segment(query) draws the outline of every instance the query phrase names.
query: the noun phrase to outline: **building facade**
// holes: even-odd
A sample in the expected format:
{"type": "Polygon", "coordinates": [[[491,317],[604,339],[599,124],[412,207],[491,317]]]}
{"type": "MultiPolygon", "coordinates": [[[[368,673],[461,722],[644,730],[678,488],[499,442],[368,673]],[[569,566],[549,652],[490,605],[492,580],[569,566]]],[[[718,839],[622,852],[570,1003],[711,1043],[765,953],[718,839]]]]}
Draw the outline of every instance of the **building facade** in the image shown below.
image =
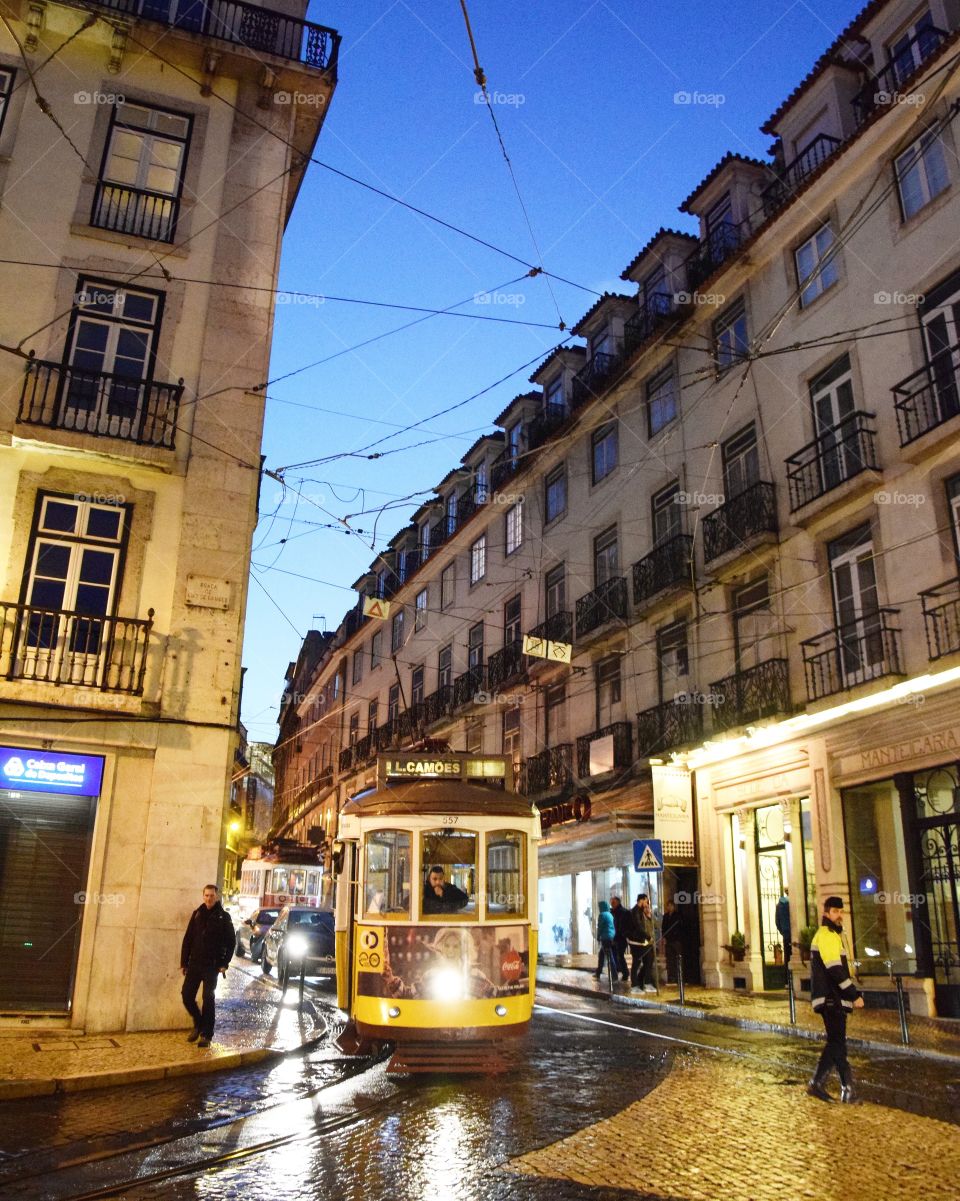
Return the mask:
{"type": "Polygon", "coordinates": [[[237,736],[241,640],[252,531],[256,521],[261,430],[281,237],[335,84],[338,34],[304,20],[305,2],[281,0],[279,10],[244,2],[175,4],[14,2],[0,32],[0,344],[0,527],[6,529],[0,658],[0,815],[5,851],[0,871],[0,926],[4,956],[1,1010],[94,1031],[152,1029],[180,1025],[179,940],[204,883],[220,879],[228,833],[228,800],[237,736]]]}
{"type": "Polygon", "coordinates": [[[337,677],[339,694],[324,727],[340,749],[313,803],[327,812],[372,781],[375,751],[426,736],[446,738],[454,749],[511,752],[521,786],[542,813],[540,920],[544,952],[591,952],[597,900],[652,889],[655,903],[675,894],[684,917],[688,966],[712,986],[780,988],[793,970],[798,994],[808,980],[802,949],[827,894],[846,898],[853,953],[870,990],[887,994],[902,973],[914,1011],[960,1015],[960,692],[960,377],[960,158],[960,7],[952,0],[872,0],[763,127],[775,140],[769,160],[728,153],[682,203],[687,230],[660,229],[622,273],[630,291],[602,296],[530,379],[536,389],[515,398],[357,582],[358,593],[390,602],[382,621],[350,612],[317,667],[305,701],[337,677]],[[669,869],[662,878],[634,873],[633,839],[662,833],[669,869]],[[788,900],[790,939],[776,928],[776,907],[788,900]]]}

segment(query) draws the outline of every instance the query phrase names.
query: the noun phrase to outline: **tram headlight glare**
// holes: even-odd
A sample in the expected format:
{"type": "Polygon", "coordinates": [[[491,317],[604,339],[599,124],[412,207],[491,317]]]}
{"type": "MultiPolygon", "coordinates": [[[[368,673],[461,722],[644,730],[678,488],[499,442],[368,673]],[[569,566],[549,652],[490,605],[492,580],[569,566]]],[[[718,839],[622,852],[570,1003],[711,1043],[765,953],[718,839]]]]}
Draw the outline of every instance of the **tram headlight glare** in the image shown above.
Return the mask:
{"type": "Polygon", "coordinates": [[[398,1018],[401,1012],[399,1007],[395,1006],[390,1006],[387,1011],[389,1017],[393,1019],[398,1018]]]}
{"type": "Polygon", "coordinates": [[[499,1017],[505,1017],[508,1013],[506,1006],[499,1004],[495,1006],[495,1014],[499,1017]]]}
{"type": "Polygon", "coordinates": [[[306,953],[308,948],[308,942],[305,936],[301,934],[293,934],[286,939],[284,948],[289,958],[294,959],[302,959],[306,953]]]}
{"type": "Polygon", "coordinates": [[[460,972],[451,968],[445,968],[437,971],[430,982],[429,989],[431,995],[435,1000],[450,1002],[462,999],[463,995],[463,981],[460,972]]]}

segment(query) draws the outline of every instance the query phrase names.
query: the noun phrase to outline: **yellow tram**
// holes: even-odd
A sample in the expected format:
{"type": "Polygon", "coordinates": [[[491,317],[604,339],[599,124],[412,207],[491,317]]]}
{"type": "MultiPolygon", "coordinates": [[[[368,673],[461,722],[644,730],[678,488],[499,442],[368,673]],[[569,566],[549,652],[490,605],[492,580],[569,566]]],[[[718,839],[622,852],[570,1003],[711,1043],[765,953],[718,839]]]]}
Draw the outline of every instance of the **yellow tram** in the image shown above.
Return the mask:
{"type": "Polygon", "coordinates": [[[532,1014],[537,953],[537,843],[540,836],[539,817],[528,801],[512,791],[513,764],[507,757],[406,750],[378,756],[376,788],[350,799],[341,810],[335,852],[337,868],[336,937],[338,1003],[351,1019],[340,1046],[359,1053],[387,1041],[395,1046],[390,1071],[498,1069],[504,1065],[496,1047],[507,1036],[523,1034],[532,1014]]]}

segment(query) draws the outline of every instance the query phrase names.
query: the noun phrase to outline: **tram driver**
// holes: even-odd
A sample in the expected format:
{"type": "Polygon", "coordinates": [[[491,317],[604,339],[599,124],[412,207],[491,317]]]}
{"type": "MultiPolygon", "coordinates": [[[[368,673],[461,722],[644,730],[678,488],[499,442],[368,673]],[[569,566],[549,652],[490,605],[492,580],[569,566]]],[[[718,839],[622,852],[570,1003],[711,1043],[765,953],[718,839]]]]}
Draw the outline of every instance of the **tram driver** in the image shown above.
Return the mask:
{"type": "Polygon", "coordinates": [[[456,912],[466,907],[469,899],[466,893],[452,883],[446,882],[443,865],[432,865],[429,871],[424,885],[423,914],[439,914],[456,912]]]}

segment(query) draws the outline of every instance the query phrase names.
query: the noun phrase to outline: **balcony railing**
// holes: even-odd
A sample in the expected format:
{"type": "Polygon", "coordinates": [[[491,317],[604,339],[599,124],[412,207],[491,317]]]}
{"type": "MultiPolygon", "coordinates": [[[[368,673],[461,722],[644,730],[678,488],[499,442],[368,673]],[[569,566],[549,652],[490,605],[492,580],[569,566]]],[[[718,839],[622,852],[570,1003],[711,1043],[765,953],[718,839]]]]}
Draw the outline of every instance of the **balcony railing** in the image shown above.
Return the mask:
{"type": "Polygon", "coordinates": [[[435,691],[427,696],[423,703],[423,724],[430,725],[439,722],[451,716],[453,711],[453,689],[451,684],[442,685],[435,691]]]}
{"type": "Polygon", "coordinates": [[[825,162],[831,157],[842,144],[842,140],[822,132],[812,140],[803,151],[782,169],[777,179],[765,188],[762,194],[762,200],[766,215],[770,216],[789,200],[805,181],[825,162]]]}
{"type": "Polygon", "coordinates": [[[788,659],[769,659],[711,684],[708,700],[712,709],[714,730],[723,731],[764,718],[787,713],[790,709],[788,659]]]}
{"type": "Polygon", "coordinates": [[[565,405],[553,403],[545,403],[542,410],[529,422],[527,433],[528,449],[533,450],[539,448],[552,436],[554,432],[566,423],[569,417],[568,411],[565,405]]]}
{"type": "Polygon", "coordinates": [[[603,770],[620,770],[631,767],[632,761],[632,728],[630,722],[617,722],[598,729],[589,734],[577,738],[577,774],[582,778],[588,778],[591,774],[590,750],[592,744],[607,737],[612,737],[612,766],[603,770]]]}
{"type": "Polygon", "coordinates": [[[559,611],[527,632],[530,637],[555,642],[560,642],[569,644],[573,642],[573,613],[569,611],[559,611]]]}
{"type": "Polygon", "coordinates": [[[624,354],[630,354],[647,340],[674,312],[674,297],[667,293],[652,293],[647,296],[637,312],[626,321],[624,328],[624,354]]]}
{"type": "Polygon", "coordinates": [[[875,441],[874,414],[855,410],[837,424],[824,430],[811,442],[786,460],[791,510],[795,511],[866,470],[879,470],[875,441]]]}
{"type": "Polygon", "coordinates": [[[932,25],[921,30],[901,48],[894,58],[865,85],[853,100],[855,114],[858,125],[866,120],[874,111],[895,106],[904,88],[919,71],[925,62],[933,56],[949,34],[932,25]]]}
{"type": "Polygon", "coordinates": [[[458,497],[456,513],[456,529],[460,529],[482,508],[486,501],[486,496],[482,500],[476,490],[469,490],[458,497]]]}
{"type": "Polygon", "coordinates": [[[758,481],[727,501],[719,508],[705,516],[702,523],[703,534],[704,562],[708,563],[721,556],[735,550],[742,550],[757,535],[768,532],[777,533],[778,527],[775,484],[758,481]]]}
{"type": "MultiPolygon", "coordinates": [[[[10,680],[25,680],[56,685],[70,685],[95,691],[142,695],[148,646],[155,610],[149,609],[147,620],[85,614],[69,610],[40,608],[18,603],[0,603],[0,673],[10,680]]],[[[79,704],[78,697],[70,696],[64,703],[79,704]]]]}
{"type": "Polygon", "coordinates": [[[927,364],[892,387],[901,445],[906,446],[931,430],[942,425],[960,412],[960,343],[942,350],[927,364]]]}
{"type": "Polygon", "coordinates": [[[173,449],[183,385],[139,380],[113,373],[87,371],[57,363],[31,358],[27,365],[20,400],[18,420],[23,423],[120,439],[138,444],[173,449]]]}
{"type": "Polygon", "coordinates": [[[145,190],[101,180],[97,184],[91,216],[91,226],[163,242],[172,242],[175,236],[180,204],[179,196],[145,190]]]}
{"type": "Polygon", "coordinates": [[[960,650],[960,579],[954,578],[931,589],[925,590],[920,593],[924,618],[929,658],[935,660],[960,650]]]}
{"type": "Polygon", "coordinates": [[[491,491],[496,494],[505,486],[520,469],[524,462],[518,451],[513,448],[508,448],[503,451],[493,460],[490,473],[491,491]]]}
{"type": "Polygon", "coordinates": [[[475,703],[478,695],[484,693],[484,668],[482,664],[469,669],[455,678],[453,684],[453,707],[457,708],[475,703]]]}
{"type": "Polygon", "coordinates": [[[338,769],[340,774],[347,774],[351,772],[354,766],[354,760],[356,744],[352,744],[340,750],[338,758],[338,769]]]}
{"type": "Polygon", "coordinates": [[[532,796],[559,791],[573,783],[573,772],[572,768],[573,750],[572,744],[566,743],[552,747],[526,759],[521,782],[521,791],[528,796],[532,796]]]}
{"type": "Polygon", "coordinates": [[[576,601],[576,633],[578,638],[582,638],[607,622],[616,619],[625,619],[627,614],[627,584],[624,576],[610,579],[576,601]]]}
{"type": "Polygon", "coordinates": [[[204,0],[186,4],[181,0],[85,0],[85,5],[131,16],[139,16],[168,26],[181,32],[194,33],[316,68],[335,70],[341,36],[333,30],[274,10],[234,0],[204,0]]]}
{"type": "Polygon", "coordinates": [[[690,291],[695,290],[698,285],[714,273],[720,266],[737,252],[743,240],[743,230],[740,224],[729,220],[724,220],[716,224],[687,261],[687,286],[690,291]]]}
{"type": "Polygon", "coordinates": [[[889,675],[901,675],[900,630],[893,624],[900,614],[898,609],[882,608],[801,642],[804,659],[806,688],[809,701],[814,701],[889,675]]]}
{"type": "Polygon", "coordinates": [[[522,677],[525,670],[525,658],[522,652],[522,641],[516,641],[491,654],[487,662],[487,686],[490,691],[494,691],[522,677]]]}
{"type": "Polygon", "coordinates": [[[621,346],[617,346],[613,352],[596,352],[573,378],[572,404],[577,409],[589,400],[602,394],[609,385],[622,356],[621,346]]]}
{"type": "Polygon", "coordinates": [[[634,602],[640,604],[667,589],[680,586],[692,587],[693,538],[689,535],[677,534],[667,540],[632,566],[634,602]]]}
{"type": "Polygon", "coordinates": [[[653,756],[674,748],[698,741],[703,737],[703,707],[695,693],[689,697],[685,695],[637,713],[637,756],[653,756]]]}

